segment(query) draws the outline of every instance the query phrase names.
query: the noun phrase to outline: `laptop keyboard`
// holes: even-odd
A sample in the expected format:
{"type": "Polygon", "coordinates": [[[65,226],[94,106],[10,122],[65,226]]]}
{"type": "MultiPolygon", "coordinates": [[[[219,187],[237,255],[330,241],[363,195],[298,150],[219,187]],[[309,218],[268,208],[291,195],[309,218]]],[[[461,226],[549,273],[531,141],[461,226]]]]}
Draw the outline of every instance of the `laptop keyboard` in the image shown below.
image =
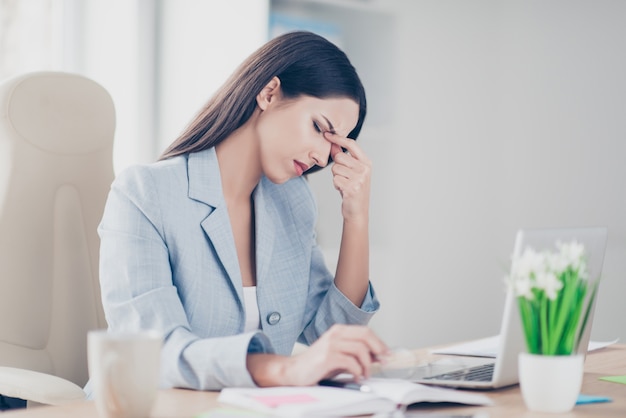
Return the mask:
{"type": "Polygon", "coordinates": [[[432,380],[451,380],[456,381],[460,380],[469,381],[491,381],[493,376],[494,367],[495,363],[490,363],[452,372],[442,374],[433,376],[425,377],[425,379],[432,380]]]}

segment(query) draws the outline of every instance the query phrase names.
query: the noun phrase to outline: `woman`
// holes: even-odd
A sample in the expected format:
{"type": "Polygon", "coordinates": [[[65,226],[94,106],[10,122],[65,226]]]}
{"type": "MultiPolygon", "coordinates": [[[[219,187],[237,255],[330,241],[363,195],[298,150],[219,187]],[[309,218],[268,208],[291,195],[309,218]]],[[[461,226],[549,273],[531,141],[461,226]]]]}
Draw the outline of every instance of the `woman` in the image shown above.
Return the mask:
{"type": "Polygon", "coordinates": [[[230,386],[310,385],[341,372],[367,377],[372,362],[388,351],[384,343],[365,326],[379,306],[368,278],[368,217],[371,163],[355,141],[366,113],[365,90],[345,54],[321,36],[306,32],[293,32],[273,39],[250,56],[215,95],[180,137],[167,149],[157,163],[125,169],[114,181],[99,230],[101,241],[101,285],[105,312],[111,331],[130,331],[149,328],[161,330],[165,337],[162,358],[163,386],[212,390],[230,386]],[[316,211],[314,199],[302,175],[326,166],[332,157],[333,186],[342,194],[343,235],[335,277],[326,268],[314,234],[316,211]],[[290,356],[296,340],[311,346],[301,354],[290,356]]]}

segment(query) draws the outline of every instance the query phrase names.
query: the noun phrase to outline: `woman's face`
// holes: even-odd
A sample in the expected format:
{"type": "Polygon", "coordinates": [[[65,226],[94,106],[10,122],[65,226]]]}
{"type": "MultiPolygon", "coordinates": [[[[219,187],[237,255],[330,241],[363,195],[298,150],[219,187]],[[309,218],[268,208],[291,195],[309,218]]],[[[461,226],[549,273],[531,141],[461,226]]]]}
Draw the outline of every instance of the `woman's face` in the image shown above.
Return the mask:
{"type": "Polygon", "coordinates": [[[324,132],[331,131],[345,137],[354,129],[358,120],[359,105],[353,100],[348,98],[329,98],[321,99],[309,96],[303,96],[290,100],[285,100],[276,95],[264,105],[257,123],[262,171],[271,181],[279,184],[301,175],[314,165],[323,166],[327,165],[332,144],[323,137],[324,132]]]}

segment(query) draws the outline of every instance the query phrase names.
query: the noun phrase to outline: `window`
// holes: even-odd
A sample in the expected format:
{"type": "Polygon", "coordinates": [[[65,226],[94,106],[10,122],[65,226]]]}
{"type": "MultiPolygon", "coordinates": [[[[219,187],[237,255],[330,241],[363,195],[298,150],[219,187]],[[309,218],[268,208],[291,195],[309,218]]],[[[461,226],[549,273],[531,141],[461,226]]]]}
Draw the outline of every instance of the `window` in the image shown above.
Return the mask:
{"type": "Polygon", "coordinates": [[[116,132],[114,152],[114,165],[116,172],[131,164],[154,161],[166,146],[173,141],[204,103],[221,84],[242,59],[267,40],[269,0],[226,0],[222,1],[184,0],[0,0],[0,80],[28,71],[49,70],[67,71],[82,74],[103,85],[112,96],[116,109],[116,132]]]}

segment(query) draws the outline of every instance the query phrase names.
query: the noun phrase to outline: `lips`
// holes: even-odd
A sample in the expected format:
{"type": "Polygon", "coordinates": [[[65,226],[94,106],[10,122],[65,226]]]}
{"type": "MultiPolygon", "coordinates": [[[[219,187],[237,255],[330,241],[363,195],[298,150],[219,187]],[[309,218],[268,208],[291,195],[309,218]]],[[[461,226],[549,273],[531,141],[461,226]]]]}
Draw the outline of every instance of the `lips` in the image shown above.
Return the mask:
{"type": "Polygon", "coordinates": [[[294,166],[296,170],[297,175],[300,176],[306,171],[307,171],[309,167],[305,164],[298,161],[294,160],[294,166]]]}

